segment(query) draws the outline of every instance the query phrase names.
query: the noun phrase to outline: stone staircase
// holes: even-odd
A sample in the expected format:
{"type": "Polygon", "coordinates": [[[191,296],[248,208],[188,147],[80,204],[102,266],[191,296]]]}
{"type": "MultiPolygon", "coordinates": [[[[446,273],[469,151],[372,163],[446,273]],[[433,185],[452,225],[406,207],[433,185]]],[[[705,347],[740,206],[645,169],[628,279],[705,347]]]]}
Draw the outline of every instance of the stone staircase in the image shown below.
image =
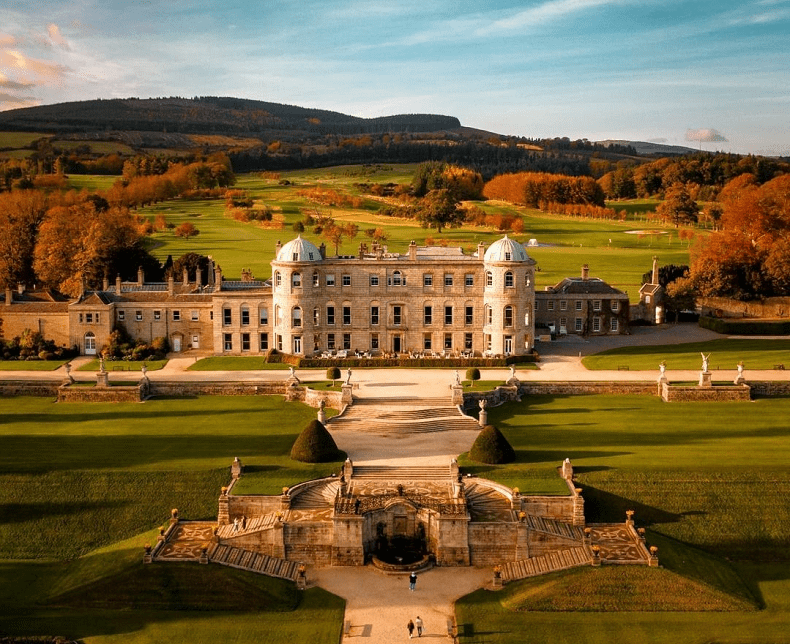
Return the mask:
{"type": "Polygon", "coordinates": [[[303,510],[324,509],[333,506],[340,484],[338,480],[326,481],[311,486],[300,492],[291,499],[291,509],[297,510],[303,510]]]}
{"type": "Polygon", "coordinates": [[[269,513],[257,516],[247,520],[244,528],[239,525],[236,531],[233,524],[227,524],[219,525],[217,529],[217,536],[221,539],[226,539],[272,528],[277,519],[274,513],[269,513]]]}
{"type": "Polygon", "coordinates": [[[466,480],[464,487],[467,502],[472,519],[476,521],[503,521],[512,520],[513,512],[510,500],[504,496],[494,488],[476,483],[472,480],[466,480]]]}
{"type": "Polygon", "coordinates": [[[449,465],[443,466],[401,466],[355,465],[353,471],[352,479],[379,479],[389,481],[396,481],[439,480],[451,478],[452,474],[449,465]]]}
{"type": "Polygon", "coordinates": [[[544,517],[527,514],[526,520],[531,530],[551,535],[574,540],[582,542],[584,538],[584,532],[582,527],[544,517]]]}
{"type": "Polygon", "coordinates": [[[210,562],[257,573],[289,580],[296,581],[298,574],[299,562],[290,561],[223,544],[214,544],[208,553],[210,562]]]}
{"type": "Polygon", "coordinates": [[[541,575],[556,571],[582,566],[591,565],[592,554],[586,546],[577,547],[553,551],[540,556],[509,562],[502,566],[502,578],[504,582],[513,581],[541,575]]]}
{"type": "Polygon", "coordinates": [[[425,399],[388,397],[382,398],[356,399],[353,405],[346,408],[345,413],[329,420],[328,425],[330,429],[396,435],[458,430],[467,430],[476,431],[480,429],[477,421],[460,413],[457,407],[453,405],[445,398],[429,398],[425,399]]]}

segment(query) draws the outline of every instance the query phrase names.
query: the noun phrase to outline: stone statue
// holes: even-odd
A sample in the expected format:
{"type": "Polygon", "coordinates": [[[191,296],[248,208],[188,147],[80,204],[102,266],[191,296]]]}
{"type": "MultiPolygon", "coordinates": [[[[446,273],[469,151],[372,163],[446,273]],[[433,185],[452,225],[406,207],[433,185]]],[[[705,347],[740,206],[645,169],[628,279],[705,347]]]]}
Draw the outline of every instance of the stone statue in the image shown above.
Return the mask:
{"type": "Polygon", "coordinates": [[[346,379],[346,383],[347,385],[350,384],[350,380],[351,378],[352,372],[350,368],[348,368],[347,371],[346,379]]]}
{"type": "Polygon", "coordinates": [[[510,380],[515,379],[515,366],[511,364],[510,367],[510,380]]]}
{"type": "Polygon", "coordinates": [[[71,366],[70,362],[66,362],[64,366],[65,370],[67,376],[70,376],[71,366]]]}
{"type": "Polygon", "coordinates": [[[742,361],[737,364],[738,376],[739,378],[743,378],[744,364],[742,361]]]}
{"type": "Polygon", "coordinates": [[[324,399],[321,399],[319,403],[319,410],[323,411],[325,408],[325,406],[326,404],[324,399]]]}
{"type": "Polygon", "coordinates": [[[706,356],[703,352],[700,352],[702,357],[702,372],[708,373],[709,363],[709,358],[711,354],[710,353],[706,356]]]}
{"type": "Polygon", "coordinates": [[[105,359],[103,354],[101,354],[99,359],[100,365],[100,372],[105,374],[106,370],[105,363],[105,359]]]}
{"type": "Polygon", "coordinates": [[[485,410],[487,405],[487,400],[484,398],[479,400],[479,406],[481,410],[485,410]]]}
{"type": "Polygon", "coordinates": [[[663,361],[662,361],[659,366],[661,376],[663,377],[665,375],[666,367],[666,363],[663,361]]]}
{"type": "Polygon", "coordinates": [[[455,370],[455,385],[457,386],[461,386],[461,384],[460,375],[458,370],[455,370]]]}
{"type": "Polygon", "coordinates": [[[293,366],[291,365],[289,366],[290,378],[294,378],[295,376],[295,370],[293,366]]]}
{"type": "Polygon", "coordinates": [[[144,363],[141,368],[142,376],[145,377],[146,377],[147,371],[147,365],[144,363]]]}

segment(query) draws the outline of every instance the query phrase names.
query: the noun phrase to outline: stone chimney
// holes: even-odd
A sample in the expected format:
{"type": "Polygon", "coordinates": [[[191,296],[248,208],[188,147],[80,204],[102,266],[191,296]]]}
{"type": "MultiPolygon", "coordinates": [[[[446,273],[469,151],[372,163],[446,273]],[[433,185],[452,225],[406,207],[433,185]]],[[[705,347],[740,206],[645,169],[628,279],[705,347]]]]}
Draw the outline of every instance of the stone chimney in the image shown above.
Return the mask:
{"type": "Polygon", "coordinates": [[[137,279],[137,283],[140,288],[144,285],[144,272],[142,267],[138,267],[137,279]]]}
{"type": "Polygon", "coordinates": [[[9,285],[6,285],[5,292],[5,306],[10,306],[12,303],[13,299],[13,295],[12,290],[9,285]]]}
{"type": "Polygon", "coordinates": [[[275,259],[277,258],[279,254],[282,247],[281,241],[279,240],[277,240],[275,250],[275,259]]]}
{"type": "Polygon", "coordinates": [[[121,294],[122,286],[122,280],[120,274],[117,274],[116,277],[115,283],[116,295],[120,295],[121,294]]]}
{"type": "Polygon", "coordinates": [[[215,272],[214,265],[213,257],[209,255],[208,260],[207,280],[209,285],[213,285],[214,283],[215,272]]]}
{"type": "Polygon", "coordinates": [[[106,274],[103,276],[102,289],[106,293],[109,289],[109,279],[106,274]]]}
{"type": "Polygon", "coordinates": [[[199,287],[202,285],[202,271],[200,267],[196,267],[196,286],[199,287]]]}
{"type": "Polygon", "coordinates": [[[17,287],[17,291],[19,295],[20,295],[24,294],[25,290],[25,284],[22,282],[18,282],[17,287]]]}
{"type": "Polygon", "coordinates": [[[186,266],[183,270],[182,280],[182,284],[184,287],[188,286],[189,282],[188,268],[187,270],[186,266]]]}
{"type": "Polygon", "coordinates": [[[655,256],[653,257],[652,278],[651,284],[658,285],[659,283],[658,258],[659,257],[655,256]]]}
{"type": "Polygon", "coordinates": [[[581,269],[581,273],[582,281],[583,279],[585,281],[589,279],[589,268],[587,264],[584,264],[581,269]]]}
{"type": "Polygon", "coordinates": [[[170,272],[167,277],[167,287],[169,297],[174,295],[174,278],[172,272],[170,272]]]}
{"type": "Polygon", "coordinates": [[[413,240],[411,240],[408,249],[409,256],[409,260],[416,261],[417,257],[417,247],[416,242],[413,240]]]}
{"type": "Polygon", "coordinates": [[[477,251],[477,255],[478,259],[482,260],[484,258],[485,250],[485,245],[482,241],[478,243],[477,251]]]}
{"type": "Polygon", "coordinates": [[[222,290],[222,278],[221,267],[217,264],[215,267],[214,279],[216,290],[222,290]]]}
{"type": "Polygon", "coordinates": [[[321,257],[324,261],[326,258],[326,246],[324,242],[323,241],[319,247],[319,249],[321,256],[321,257]]]}

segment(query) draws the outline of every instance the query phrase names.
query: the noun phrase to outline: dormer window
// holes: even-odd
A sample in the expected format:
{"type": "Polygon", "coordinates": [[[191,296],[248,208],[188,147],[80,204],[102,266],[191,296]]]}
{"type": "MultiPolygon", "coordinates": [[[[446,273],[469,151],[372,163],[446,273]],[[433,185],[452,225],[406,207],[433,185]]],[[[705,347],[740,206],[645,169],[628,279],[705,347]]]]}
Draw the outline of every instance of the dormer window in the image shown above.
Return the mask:
{"type": "Polygon", "coordinates": [[[298,262],[298,253],[296,252],[294,252],[292,256],[292,260],[296,262],[297,260],[298,262]]]}
{"type": "Polygon", "coordinates": [[[511,253],[506,251],[505,254],[505,259],[506,261],[510,261],[511,259],[511,253]]]}

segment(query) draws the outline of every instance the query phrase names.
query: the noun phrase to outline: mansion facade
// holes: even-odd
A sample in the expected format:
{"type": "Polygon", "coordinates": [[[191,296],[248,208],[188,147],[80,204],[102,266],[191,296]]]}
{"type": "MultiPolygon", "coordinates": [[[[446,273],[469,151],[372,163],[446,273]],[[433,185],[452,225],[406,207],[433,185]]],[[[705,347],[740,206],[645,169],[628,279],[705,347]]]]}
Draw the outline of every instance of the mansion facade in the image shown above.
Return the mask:
{"type": "Polygon", "coordinates": [[[51,292],[6,291],[0,312],[2,337],[11,338],[30,328],[63,346],[78,347],[82,355],[99,353],[115,327],[122,324],[133,338],[148,343],[159,337],[167,338],[174,353],[190,349],[218,355],[256,355],[271,349],[302,356],[360,351],[373,354],[521,355],[533,352],[537,325],[554,326],[555,333],[623,333],[628,329],[628,296],[594,278],[568,278],[555,287],[536,293],[534,286],[535,263],[522,244],[505,236],[487,248],[481,243],[474,254],[466,254],[459,248],[409,245],[407,254],[390,253],[383,247],[361,245],[358,255],[327,257],[324,244],[320,248],[300,237],[277,247],[270,280],[254,280],[250,271],[244,271],[241,280],[224,280],[219,267],[210,266],[207,281],[199,273],[192,283],[185,272],[180,282],[171,275],[165,283],[146,283],[141,270],[137,282],[105,281],[101,289],[86,291],[71,302],[51,292]],[[553,317],[571,306],[573,323],[562,324],[564,316],[553,317]],[[566,280],[584,282],[570,291],[566,280]]]}

